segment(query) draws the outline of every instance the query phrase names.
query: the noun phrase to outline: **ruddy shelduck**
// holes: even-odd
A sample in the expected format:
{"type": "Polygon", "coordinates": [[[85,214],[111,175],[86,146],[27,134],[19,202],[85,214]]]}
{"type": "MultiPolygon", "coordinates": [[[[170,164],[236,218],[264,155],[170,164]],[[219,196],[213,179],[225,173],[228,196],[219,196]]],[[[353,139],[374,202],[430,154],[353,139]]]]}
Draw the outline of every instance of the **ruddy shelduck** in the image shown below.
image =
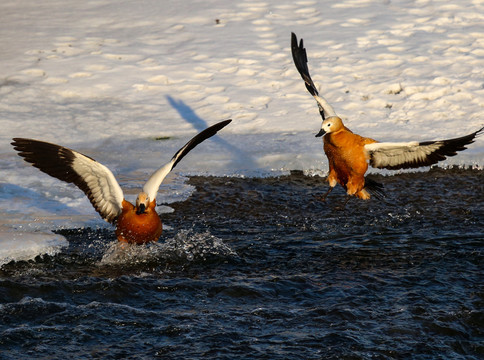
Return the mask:
{"type": "Polygon", "coordinates": [[[19,138],[14,138],[12,144],[24,160],[45,173],[58,179],[77,185],[87,196],[95,209],[103,219],[116,226],[115,233],[120,242],[141,244],[158,241],[162,232],[162,223],[160,217],[156,211],[156,196],[162,182],[168,174],[188,152],[205,140],[211,137],[231,122],[231,120],[225,120],[206,129],[194,137],[172,156],[171,161],[154,172],[145,184],[136,199],[135,205],[126,200],[122,190],[111,171],[107,167],[87,156],[65,147],[50,143],[31,139],[19,138]]]}
{"type": "Polygon", "coordinates": [[[382,185],[364,177],[369,165],[376,168],[383,168],[392,170],[423,167],[432,165],[465,149],[484,128],[465,136],[453,139],[421,142],[381,142],[355,134],[345,126],[332,107],[318,92],[310,76],[307,63],[307,56],[302,39],[298,42],[296,35],[292,32],[291,45],[293,60],[297,69],[304,81],[307,89],[317,102],[320,114],[323,120],[321,129],[316,137],[323,136],[323,148],[329,162],[329,173],[327,178],[330,188],[321,198],[323,201],[336,185],[340,184],[346,191],[349,196],[353,195],[361,199],[370,199],[369,191],[376,195],[382,195],[382,185]]]}

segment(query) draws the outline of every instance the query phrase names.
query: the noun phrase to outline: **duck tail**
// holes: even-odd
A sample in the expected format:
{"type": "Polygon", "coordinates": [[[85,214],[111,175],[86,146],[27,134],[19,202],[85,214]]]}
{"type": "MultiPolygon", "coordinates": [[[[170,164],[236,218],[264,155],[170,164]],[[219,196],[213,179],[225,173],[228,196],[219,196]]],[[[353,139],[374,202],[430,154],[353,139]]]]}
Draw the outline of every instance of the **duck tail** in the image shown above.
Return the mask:
{"type": "Polygon", "coordinates": [[[370,178],[366,177],[365,178],[365,189],[369,191],[371,195],[375,197],[380,200],[382,200],[386,195],[383,189],[383,184],[380,183],[370,178]]]}

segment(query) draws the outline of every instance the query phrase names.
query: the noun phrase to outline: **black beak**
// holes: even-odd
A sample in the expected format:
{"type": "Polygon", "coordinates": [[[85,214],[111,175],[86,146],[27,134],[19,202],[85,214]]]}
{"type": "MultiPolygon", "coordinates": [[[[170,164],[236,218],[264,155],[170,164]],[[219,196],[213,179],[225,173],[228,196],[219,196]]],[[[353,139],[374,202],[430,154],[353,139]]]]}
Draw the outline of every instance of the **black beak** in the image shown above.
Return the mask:
{"type": "Polygon", "coordinates": [[[139,215],[145,213],[145,204],[141,203],[138,208],[137,207],[136,214],[139,215]]]}
{"type": "Polygon", "coordinates": [[[318,132],[319,133],[314,136],[316,137],[320,137],[324,135],[325,135],[326,132],[322,129],[318,132]]]}

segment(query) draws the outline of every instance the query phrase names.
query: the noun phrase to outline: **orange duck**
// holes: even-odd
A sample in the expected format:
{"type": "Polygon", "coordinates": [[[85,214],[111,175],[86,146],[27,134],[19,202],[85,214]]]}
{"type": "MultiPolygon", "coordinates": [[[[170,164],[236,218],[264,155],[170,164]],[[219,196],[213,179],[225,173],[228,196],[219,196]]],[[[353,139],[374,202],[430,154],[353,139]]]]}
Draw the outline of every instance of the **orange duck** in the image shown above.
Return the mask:
{"type": "Polygon", "coordinates": [[[466,145],[471,144],[475,138],[484,128],[465,136],[453,139],[421,142],[416,141],[399,143],[387,142],[381,142],[355,134],[345,126],[332,107],[324,98],[320,96],[310,76],[307,64],[307,56],[302,39],[298,42],[296,35],[292,32],[291,45],[293,60],[298,71],[305,82],[305,86],[317,102],[321,116],[323,120],[321,129],[316,137],[323,136],[324,150],[329,162],[329,172],[327,180],[331,188],[321,197],[323,201],[338,183],[346,190],[348,197],[353,195],[361,199],[367,199],[371,197],[369,191],[376,195],[383,195],[382,185],[364,176],[369,166],[394,170],[429,166],[454,155],[459,151],[466,149],[466,145]]]}
{"type": "Polygon", "coordinates": [[[138,194],[135,205],[125,200],[122,189],[109,169],[100,163],[91,158],[73,150],[57,145],[37,140],[21,138],[14,138],[12,144],[20,156],[43,172],[58,179],[77,185],[87,196],[95,209],[106,221],[116,226],[115,232],[119,241],[129,243],[143,244],[149,242],[157,242],[162,232],[162,222],[155,209],[157,192],[162,182],[168,174],[187,153],[203,141],[211,137],[232,121],[225,120],[210,127],[201,132],[193,138],[172,157],[171,161],[154,172],[143,187],[142,191],[138,194]]]}

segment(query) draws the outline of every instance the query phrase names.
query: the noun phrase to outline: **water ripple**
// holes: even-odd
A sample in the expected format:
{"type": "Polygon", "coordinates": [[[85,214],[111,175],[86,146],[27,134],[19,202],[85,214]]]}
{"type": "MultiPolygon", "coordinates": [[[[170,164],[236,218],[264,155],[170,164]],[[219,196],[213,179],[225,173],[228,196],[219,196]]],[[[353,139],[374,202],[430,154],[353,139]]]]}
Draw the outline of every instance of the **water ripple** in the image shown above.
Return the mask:
{"type": "Polygon", "coordinates": [[[435,170],[425,173],[408,173],[377,179],[384,183],[387,193],[386,201],[351,201],[344,210],[337,210],[345,196],[336,189],[325,204],[312,197],[325,190],[321,178],[296,173],[282,177],[258,179],[195,177],[188,182],[197,189],[188,200],[173,204],[174,212],[162,216],[167,228],[160,243],[143,246],[121,246],[109,229],[74,229],[61,231],[70,243],[61,253],[5,264],[0,269],[0,346],[2,359],[67,357],[90,358],[279,359],[299,358],[316,359],[428,359],[432,358],[477,359],[484,357],[484,242],[482,185],[484,172],[464,169],[435,170]]]}

